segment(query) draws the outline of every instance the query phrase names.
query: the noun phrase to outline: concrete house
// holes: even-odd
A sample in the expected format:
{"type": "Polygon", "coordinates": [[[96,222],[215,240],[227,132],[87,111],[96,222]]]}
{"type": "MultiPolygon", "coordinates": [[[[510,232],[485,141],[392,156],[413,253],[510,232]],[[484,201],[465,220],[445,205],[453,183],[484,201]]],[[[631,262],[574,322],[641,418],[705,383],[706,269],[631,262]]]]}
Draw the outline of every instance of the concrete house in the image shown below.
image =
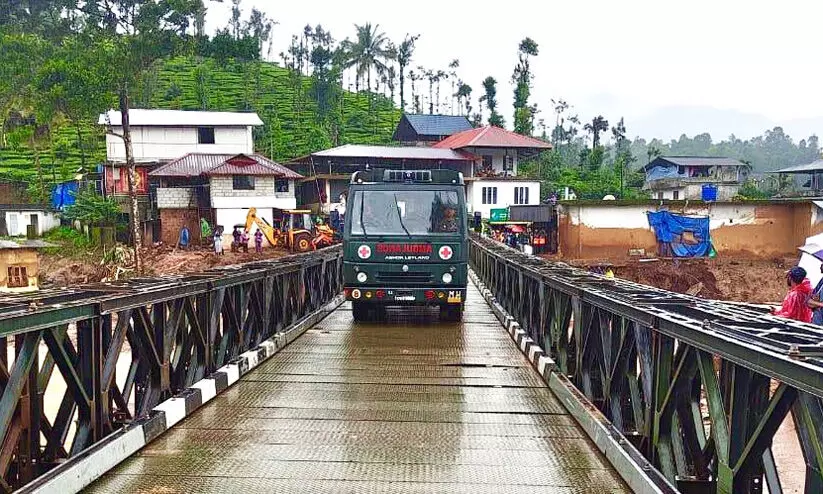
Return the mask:
{"type": "Polygon", "coordinates": [[[730,200],[736,196],[742,183],[748,178],[749,166],[735,159],[720,157],[660,156],[653,160],[644,167],[646,178],[643,189],[650,191],[653,199],[685,200],[701,200],[703,196],[703,185],[709,185],[716,187],[716,196],[714,200],[730,200]]]}
{"type": "MultiPolygon", "coordinates": [[[[264,124],[256,113],[194,111],[141,109],[131,109],[129,114],[134,156],[137,171],[136,188],[140,201],[141,220],[144,225],[144,236],[147,241],[156,240],[160,233],[159,219],[154,188],[158,185],[149,178],[149,172],[158,167],[190,153],[225,155],[254,154],[253,127],[264,124]]],[[[122,134],[122,117],[119,111],[113,110],[99,116],[98,123],[106,127],[109,132],[106,137],[107,160],[103,171],[103,188],[106,194],[124,200],[123,212],[129,214],[124,202],[128,194],[127,172],[125,168],[125,148],[122,139],[113,134],[122,134]]]]}
{"type": "Polygon", "coordinates": [[[540,203],[540,181],[518,177],[518,162],[552,148],[550,143],[493,126],[486,126],[457,133],[435,144],[433,148],[450,150],[469,154],[475,157],[470,172],[463,175],[467,185],[467,200],[471,212],[480,212],[483,218],[489,218],[491,209],[506,208],[511,205],[535,205],[540,203]]]}
{"type": "MultiPolygon", "coordinates": [[[[271,223],[277,209],[294,209],[296,205],[296,182],[303,176],[258,154],[238,154],[234,155],[189,153],[150,172],[150,179],[158,181],[156,196],[161,228],[160,239],[167,244],[176,244],[180,230],[184,224],[188,227],[195,241],[200,241],[200,220],[205,219],[212,225],[223,225],[225,233],[230,233],[234,225],[245,223],[249,208],[256,207],[258,216],[265,219],[271,223]]],[[[230,236],[224,236],[224,242],[230,243],[230,236]]]]}
{"type": "Polygon", "coordinates": [[[20,243],[6,240],[0,240],[0,292],[25,292],[38,290],[39,262],[37,249],[45,247],[53,247],[57,246],[38,240],[27,240],[20,243]]]}

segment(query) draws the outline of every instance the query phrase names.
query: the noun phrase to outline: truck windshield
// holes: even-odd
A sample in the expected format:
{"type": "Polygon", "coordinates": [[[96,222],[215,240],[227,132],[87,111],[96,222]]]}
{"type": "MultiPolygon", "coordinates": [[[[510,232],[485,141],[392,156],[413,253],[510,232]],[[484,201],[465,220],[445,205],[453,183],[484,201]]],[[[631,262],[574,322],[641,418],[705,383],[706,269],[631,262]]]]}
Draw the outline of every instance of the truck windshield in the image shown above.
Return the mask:
{"type": "Polygon", "coordinates": [[[371,191],[357,191],[351,199],[351,206],[348,212],[351,218],[351,235],[422,235],[441,234],[446,235],[462,232],[463,212],[459,204],[459,197],[457,191],[449,190],[400,190],[396,191],[375,190],[371,191]]]}

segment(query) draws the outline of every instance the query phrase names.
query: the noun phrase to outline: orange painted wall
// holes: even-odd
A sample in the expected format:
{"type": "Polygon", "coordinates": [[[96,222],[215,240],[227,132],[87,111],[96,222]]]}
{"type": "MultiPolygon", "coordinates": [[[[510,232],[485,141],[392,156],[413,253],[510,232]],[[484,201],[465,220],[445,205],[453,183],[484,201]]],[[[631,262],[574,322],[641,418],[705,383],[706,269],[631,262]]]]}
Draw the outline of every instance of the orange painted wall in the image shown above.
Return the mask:
{"type": "MultiPolygon", "coordinates": [[[[769,258],[798,255],[797,248],[803,245],[807,237],[823,232],[823,211],[818,215],[816,206],[809,202],[718,205],[708,209],[703,205],[681,209],[669,208],[674,212],[689,214],[709,214],[712,221],[711,237],[718,254],[733,255],[748,258],[769,258]]],[[[561,255],[567,258],[592,259],[619,259],[629,257],[629,249],[644,249],[647,255],[656,255],[658,242],[650,228],[641,228],[643,208],[615,205],[568,205],[561,209],[558,234],[561,255]],[[575,225],[572,217],[582,218],[584,214],[589,217],[608,216],[617,218],[616,225],[592,227],[579,220],[575,225]]],[[[645,210],[657,210],[656,204],[650,206],[645,210]]]]}

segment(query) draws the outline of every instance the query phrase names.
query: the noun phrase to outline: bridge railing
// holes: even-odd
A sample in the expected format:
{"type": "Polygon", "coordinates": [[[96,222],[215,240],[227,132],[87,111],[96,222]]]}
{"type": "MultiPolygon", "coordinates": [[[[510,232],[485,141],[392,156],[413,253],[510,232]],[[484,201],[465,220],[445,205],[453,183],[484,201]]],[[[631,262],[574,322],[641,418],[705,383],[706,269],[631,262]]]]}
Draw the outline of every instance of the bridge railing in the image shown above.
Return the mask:
{"type": "Polygon", "coordinates": [[[800,448],[792,463],[805,462],[805,493],[823,493],[823,328],[771,316],[763,306],[722,303],[673,293],[621,280],[610,279],[568,266],[525,255],[487,238],[473,236],[469,263],[496,298],[553,360],[556,372],[566,376],[581,393],[609,419],[616,430],[649,460],[667,480],[684,492],[760,493],[765,485],[771,493],[781,493],[782,466],[777,464],[772,449],[773,438],[790,413],[793,418],[800,448]]]}
{"type": "Polygon", "coordinates": [[[315,252],[212,270],[198,274],[87,285],[76,288],[45,290],[32,295],[0,295],[0,489],[11,492],[130,423],[147,417],[153,408],[224,365],[323,306],[342,291],[342,250],[337,246],[315,252]]]}

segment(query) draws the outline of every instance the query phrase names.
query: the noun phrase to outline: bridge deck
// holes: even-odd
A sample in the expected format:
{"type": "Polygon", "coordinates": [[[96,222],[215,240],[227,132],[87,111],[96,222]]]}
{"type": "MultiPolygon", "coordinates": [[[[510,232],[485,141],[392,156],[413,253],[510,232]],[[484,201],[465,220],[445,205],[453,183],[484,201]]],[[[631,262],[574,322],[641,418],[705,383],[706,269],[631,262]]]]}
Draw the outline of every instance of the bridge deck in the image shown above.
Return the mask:
{"type": "Polygon", "coordinates": [[[391,314],[391,324],[353,324],[349,307],[345,305],[194,414],[88,488],[88,492],[241,492],[245,494],[277,492],[443,492],[500,493],[538,492],[569,493],[629,492],[625,485],[515,347],[474,287],[470,287],[464,324],[438,323],[435,313],[391,314]]]}

